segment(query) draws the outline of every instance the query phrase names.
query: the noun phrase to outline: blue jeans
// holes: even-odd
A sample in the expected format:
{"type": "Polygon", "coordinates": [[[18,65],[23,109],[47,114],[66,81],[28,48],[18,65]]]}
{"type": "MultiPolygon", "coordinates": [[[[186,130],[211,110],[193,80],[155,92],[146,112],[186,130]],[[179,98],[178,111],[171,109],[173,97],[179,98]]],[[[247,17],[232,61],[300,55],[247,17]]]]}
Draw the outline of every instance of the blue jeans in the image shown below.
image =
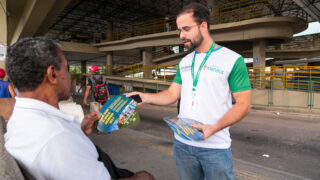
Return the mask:
{"type": "Polygon", "coordinates": [[[180,180],[204,180],[205,177],[208,180],[234,180],[233,164],[232,159],[231,148],[225,149],[215,149],[196,147],[187,145],[177,140],[174,140],[174,158],[178,172],[180,180]]]}

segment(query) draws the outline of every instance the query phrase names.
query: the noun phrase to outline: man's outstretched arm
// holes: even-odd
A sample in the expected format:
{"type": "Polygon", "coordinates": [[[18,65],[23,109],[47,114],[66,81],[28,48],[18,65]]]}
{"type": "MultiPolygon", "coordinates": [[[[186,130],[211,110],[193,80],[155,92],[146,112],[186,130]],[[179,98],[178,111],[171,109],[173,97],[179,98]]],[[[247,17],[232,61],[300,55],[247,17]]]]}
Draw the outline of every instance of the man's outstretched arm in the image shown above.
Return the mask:
{"type": "Polygon", "coordinates": [[[133,95],[139,94],[142,101],[139,105],[145,103],[153,104],[158,105],[168,105],[173,103],[177,101],[180,97],[181,88],[181,84],[175,83],[173,82],[167,90],[162,91],[158,93],[149,93],[135,92],[127,93],[126,96],[129,97],[133,95]]]}

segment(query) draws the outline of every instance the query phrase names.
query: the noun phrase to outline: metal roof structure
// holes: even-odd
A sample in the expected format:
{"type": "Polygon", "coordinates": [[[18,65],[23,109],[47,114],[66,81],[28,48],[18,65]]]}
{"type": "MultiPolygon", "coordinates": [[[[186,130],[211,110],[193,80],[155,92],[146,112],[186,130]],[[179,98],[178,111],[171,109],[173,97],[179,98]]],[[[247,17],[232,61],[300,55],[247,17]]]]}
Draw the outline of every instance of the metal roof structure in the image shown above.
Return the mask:
{"type": "MultiPolygon", "coordinates": [[[[109,0],[72,0],[50,27],[49,35],[53,36],[53,38],[65,41],[87,42],[93,42],[98,33],[98,39],[105,39],[107,29],[111,28],[114,30],[123,30],[132,31],[132,25],[144,22],[148,22],[169,16],[174,17],[183,6],[195,0],[119,0],[115,1],[109,0]],[[109,22],[113,26],[108,26],[109,22]]],[[[320,0],[236,0],[215,0],[216,5],[218,6],[220,17],[217,17],[221,23],[237,21],[234,17],[239,17],[238,21],[251,18],[271,16],[288,16],[301,18],[310,21],[318,21],[320,12],[319,10],[320,0]]],[[[196,0],[204,5],[208,4],[207,0],[196,0]]],[[[174,24],[174,19],[172,23],[174,24]]]]}
{"type": "MultiPolygon", "coordinates": [[[[181,8],[185,4],[192,2],[192,0],[119,0],[115,1],[109,0],[72,0],[62,12],[55,22],[48,28],[61,35],[68,31],[67,36],[60,36],[59,39],[68,40],[72,39],[78,41],[85,41],[90,37],[87,37],[95,33],[102,33],[104,37],[107,30],[108,23],[112,23],[112,29],[129,28],[130,25],[137,23],[148,21],[153,19],[162,18],[166,16],[174,16],[181,8]]],[[[199,0],[198,2],[205,4],[207,0],[199,0]]]]}
{"type": "Polygon", "coordinates": [[[311,19],[313,19],[315,21],[320,21],[320,0],[292,0],[305,11],[307,12],[311,19]]]}
{"type": "MultiPolygon", "coordinates": [[[[69,4],[64,10],[58,18],[54,24],[52,24],[51,29],[62,31],[67,31],[83,33],[100,33],[106,31],[106,27],[108,22],[113,22],[113,28],[125,28],[129,25],[135,23],[163,17],[167,15],[171,15],[176,14],[179,9],[185,4],[191,2],[191,0],[144,0],[119,0],[115,1],[109,0],[72,0],[69,4]]],[[[198,2],[206,3],[205,0],[201,0],[198,2]]]]}

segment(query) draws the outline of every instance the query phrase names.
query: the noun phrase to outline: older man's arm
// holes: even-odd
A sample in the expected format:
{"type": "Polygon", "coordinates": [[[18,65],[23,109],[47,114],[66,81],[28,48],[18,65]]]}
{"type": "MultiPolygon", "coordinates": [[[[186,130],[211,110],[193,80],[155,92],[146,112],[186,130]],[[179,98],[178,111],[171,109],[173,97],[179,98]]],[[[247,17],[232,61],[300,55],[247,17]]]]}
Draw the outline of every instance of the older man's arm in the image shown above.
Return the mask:
{"type": "Polygon", "coordinates": [[[85,116],[81,124],[81,128],[83,132],[87,135],[91,134],[92,133],[95,128],[96,130],[96,121],[98,121],[100,119],[101,115],[97,112],[93,112],[91,113],[90,113],[86,115],[85,116]]]}

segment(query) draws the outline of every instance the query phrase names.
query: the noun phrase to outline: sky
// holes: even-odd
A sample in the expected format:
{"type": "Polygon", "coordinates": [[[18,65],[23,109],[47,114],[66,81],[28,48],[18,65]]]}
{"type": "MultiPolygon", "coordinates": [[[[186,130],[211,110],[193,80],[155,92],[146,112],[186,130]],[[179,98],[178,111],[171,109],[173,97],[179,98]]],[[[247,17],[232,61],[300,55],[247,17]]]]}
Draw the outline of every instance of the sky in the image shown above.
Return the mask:
{"type": "Polygon", "coordinates": [[[307,35],[316,34],[320,33],[320,23],[318,22],[311,22],[313,23],[309,23],[308,28],[304,31],[294,35],[294,37],[307,35]]]}

